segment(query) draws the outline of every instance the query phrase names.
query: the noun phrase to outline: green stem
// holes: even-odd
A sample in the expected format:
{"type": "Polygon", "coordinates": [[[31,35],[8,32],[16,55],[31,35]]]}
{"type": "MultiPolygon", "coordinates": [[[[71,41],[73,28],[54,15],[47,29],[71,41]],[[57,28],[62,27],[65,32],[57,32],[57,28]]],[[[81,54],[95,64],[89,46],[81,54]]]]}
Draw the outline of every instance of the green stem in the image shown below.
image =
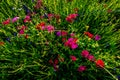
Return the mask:
{"type": "Polygon", "coordinates": [[[105,71],[109,73],[115,80],[118,80],[112,73],[105,68],[103,67],[105,71]]]}

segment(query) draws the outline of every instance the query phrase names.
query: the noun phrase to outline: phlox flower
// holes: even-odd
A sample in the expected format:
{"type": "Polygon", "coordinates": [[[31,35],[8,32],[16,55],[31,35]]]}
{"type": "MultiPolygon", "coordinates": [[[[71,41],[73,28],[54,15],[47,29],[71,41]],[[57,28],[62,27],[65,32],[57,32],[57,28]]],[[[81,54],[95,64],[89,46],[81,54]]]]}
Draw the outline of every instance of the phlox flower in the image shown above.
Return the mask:
{"type": "Polygon", "coordinates": [[[45,24],[45,22],[43,22],[39,23],[36,27],[36,29],[41,30],[45,30],[46,29],[45,24]]]}
{"type": "Polygon", "coordinates": [[[95,57],[93,55],[89,54],[87,57],[88,60],[91,61],[95,61],[95,57]]]}
{"type": "Polygon", "coordinates": [[[24,23],[31,21],[31,20],[30,16],[27,15],[24,20],[24,23]]]}
{"type": "Polygon", "coordinates": [[[86,66],[79,66],[77,70],[80,72],[82,72],[86,70],[86,66]]]}
{"type": "Polygon", "coordinates": [[[70,38],[63,44],[66,46],[70,47],[72,49],[76,49],[78,46],[77,42],[76,44],[77,40],[76,38],[70,38]]]}
{"type": "Polygon", "coordinates": [[[99,35],[95,35],[95,40],[97,41],[101,39],[101,36],[99,35]]]}
{"type": "Polygon", "coordinates": [[[10,24],[10,20],[12,19],[9,18],[1,23],[4,25],[6,25],[10,24]]]}
{"type": "Polygon", "coordinates": [[[61,31],[59,31],[55,34],[58,36],[61,36],[61,31]]]}
{"type": "Polygon", "coordinates": [[[78,46],[79,45],[75,43],[71,45],[72,50],[73,49],[76,49],[78,46]]]}
{"type": "Polygon", "coordinates": [[[70,36],[73,37],[76,35],[73,33],[71,33],[70,36]]]}
{"type": "Polygon", "coordinates": [[[24,34],[24,30],[22,28],[19,32],[19,34],[24,34]]]}
{"type": "Polygon", "coordinates": [[[83,50],[81,54],[81,56],[87,58],[89,54],[90,53],[86,50],[83,50]]]}
{"type": "Polygon", "coordinates": [[[19,18],[20,17],[15,17],[12,19],[12,23],[16,22],[19,18]]]}
{"type": "Polygon", "coordinates": [[[70,57],[73,62],[77,60],[77,58],[75,56],[71,55],[70,57]]]}
{"type": "Polygon", "coordinates": [[[48,31],[49,32],[53,32],[54,30],[54,26],[50,25],[47,25],[46,28],[48,31]]]}

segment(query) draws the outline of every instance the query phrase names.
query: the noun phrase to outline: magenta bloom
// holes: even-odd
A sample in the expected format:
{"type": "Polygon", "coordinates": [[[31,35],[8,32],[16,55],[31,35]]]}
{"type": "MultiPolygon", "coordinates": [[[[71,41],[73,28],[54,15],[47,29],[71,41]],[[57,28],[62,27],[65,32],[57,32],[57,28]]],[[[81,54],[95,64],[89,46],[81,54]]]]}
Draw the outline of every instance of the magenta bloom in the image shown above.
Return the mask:
{"type": "Polygon", "coordinates": [[[76,61],[77,59],[75,56],[71,55],[70,57],[72,61],[76,61]]]}
{"type": "Polygon", "coordinates": [[[83,50],[81,54],[81,56],[87,58],[89,54],[90,53],[86,50],[83,50]]]}
{"type": "Polygon", "coordinates": [[[75,38],[70,38],[63,44],[66,46],[70,47],[72,49],[76,49],[78,46],[77,42],[76,44],[77,39],[75,38]]]}
{"type": "Polygon", "coordinates": [[[58,65],[54,64],[53,63],[54,71],[58,71],[59,67],[58,65]]]}
{"type": "Polygon", "coordinates": [[[90,61],[95,61],[95,57],[92,55],[88,55],[87,59],[90,61]]]}
{"type": "Polygon", "coordinates": [[[19,18],[20,17],[15,17],[12,19],[12,23],[16,22],[19,18]]]}
{"type": "Polygon", "coordinates": [[[71,45],[72,50],[73,49],[76,49],[78,46],[79,45],[75,43],[71,45]]]}
{"type": "Polygon", "coordinates": [[[79,66],[78,69],[79,72],[82,72],[86,70],[86,66],[79,66]]]}
{"type": "Polygon", "coordinates": [[[50,25],[46,26],[46,27],[48,31],[49,32],[53,32],[54,30],[54,26],[50,25]]]}
{"type": "Polygon", "coordinates": [[[76,35],[73,33],[71,33],[70,36],[73,37],[76,35]]]}
{"type": "Polygon", "coordinates": [[[55,34],[58,36],[61,36],[61,31],[59,31],[55,34]]]}
{"type": "Polygon", "coordinates": [[[22,28],[19,32],[19,34],[24,34],[24,30],[22,28]]]}
{"type": "Polygon", "coordinates": [[[96,42],[97,41],[101,39],[101,36],[100,35],[96,35],[95,38],[96,42]]]}
{"type": "Polygon", "coordinates": [[[31,21],[30,16],[27,15],[24,20],[25,23],[31,21]]]}

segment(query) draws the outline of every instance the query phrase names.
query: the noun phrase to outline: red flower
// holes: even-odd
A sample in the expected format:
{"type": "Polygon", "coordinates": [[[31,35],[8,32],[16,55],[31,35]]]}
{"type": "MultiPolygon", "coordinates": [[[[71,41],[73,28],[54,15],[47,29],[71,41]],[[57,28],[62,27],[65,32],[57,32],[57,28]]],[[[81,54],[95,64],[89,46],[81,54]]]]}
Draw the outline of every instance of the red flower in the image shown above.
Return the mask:
{"type": "Polygon", "coordinates": [[[21,30],[24,30],[28,28],[26,26],[22,26],[21,30]]]}
{"type": "Polygon", "coordinates": [[[75,56],[71,55],[70,57],[72,61],[76,61],[77,59],[75,56]]]}
{"type": "Polygon", "coordinates": [[[104,63],[103,60],[98,60],[96,61],[95,62],[97,67],[103,68],[104,67],[104,63]]]}
{"type": "Polygon", "coordinates": [[[73,21],[70,17],[67,17],[66,20],[67,21],[70,23],[74,22],[73,21]]]}
{"type": "Polygon", "coordinates": [[[35,6],[36,9],[42,8],[41,7],[43,3],[42,2],[42,0],[37,0],[37,2],[35,6]]]}
{"type": "Polygon", "coordinates": [[[58,59],[55,59],[54,61],[54,65],[55,63],[57,66],[58,62],[58,59]]]}
{"type": "Polygon", "coordinates": [[[71,23],[75,20],[73,19],[77,19],[75,18],[79,15],[77,14],[71,14],[66,17],[66,21],[70,22],[71,23]]]}
{"type": "Polygon", "coordinates": [[[45,24],[46,23],[43,22],[39,23],[36,27],[36,29],[40,30],[44,30],[45,28],[45,24]]]}
{"type": "Polygon", "coordinates": [[[72,19],[77,19],[75,18],[79,15],[77,14],[71,14],[68,16],[72,19]]]}
{"type": "Polygon", "coordinates": [[[67,39],[66,38],[62,38],[62,42],[65,42],[67,39]]]}
{"type": "Polygon", "coordinates": [[[10,22],[10,18],[9,18],[1,23],[4,25],[8,25],[10,22]]]}
{"type": "Polygon", "coordinates": [[[27,40],[29,36],[28,35],[27,33],[25,36],[25,37],[27,40]]]}
{"type": "Polygon", "coordinates": [[[83,33],[89,37],[89,38],[93,38],[95,36],[89,32],[85,32],[83,33]]]}
{"type": "Polygon", "coordinates": [[[50,64],[53,64],[53,62],[51,58],[49,61],[50,64]]]}
{"type": "Polygon", "coordinates": [[[63,36],[67,36],[65,35],[69,34],[65,31],[61,31],[61,35],[63,36]]]}

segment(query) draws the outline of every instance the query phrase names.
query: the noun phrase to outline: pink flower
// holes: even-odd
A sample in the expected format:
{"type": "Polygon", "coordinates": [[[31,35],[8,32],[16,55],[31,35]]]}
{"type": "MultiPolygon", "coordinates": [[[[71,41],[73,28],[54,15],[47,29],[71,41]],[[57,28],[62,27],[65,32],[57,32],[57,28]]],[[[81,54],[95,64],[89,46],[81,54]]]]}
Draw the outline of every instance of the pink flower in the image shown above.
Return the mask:
{"type": "Polygon", "coordinates": [[[101,37],[100,35],[95,35],[95,40],[98,41],[102,38],[101,37]]]}
{"type": "Polygon", "coordinates": [[[90,53],[86,50],[83,50],[81,54],[81,56],[87,58],[89,54],[90,53]]]}
{"type": "Polygon", "coordinates": [[[20,17],[15,17],[12,19],[12,23],[16,22],[19,18],[20,17]]]}
{"type": "Polygon", "coordinates": [[[70,38],[63,44],[66,46],[70,47],[72,49],[76,49],[78,46],[77,42],[76,44],[77,40],[76,38],[70,38]]]}
{"type": "Polygon", "coordinates": [[[53,15],[55,14],[48,14],[48,18],[50,19],[55,16],[53,15]]]}
{"type": "Polygon", "coordinates": [[[75,43],[71,45],[72,50],[73,49],[76,49],[78,46],[79,45],[75,43]]]}
{"type": "Polygon", "coordinates": [[[58,71],[59,70],[59,66],[55,64],[53,64],[54,70],[54,71],[58,71]]]}
{"type": "Polygon", "coordinates": [[[22,28],[19,32],[19,34],[24,34],[24,30],[22,28]]]}
{"type": "Polygon", "coordinates": [[[71,33],[70,36],[73,37],[76,35],[73,33],[71,33]]]}
{"type": "Polygon", "coordinates": [[[70,57],[72,61],[76,61],[77,59],[75,56],[71,55],[70,57]]]}
{"type": "Polygon", "coordinates": [[[90,61],[95,61],[95,57],[92,55],[88,55],[87,59],[90,61]]]}
{"type": "Polygon", "coordinates": [[[79,66],[78,69],[79,72],[82,72],[86,70],[86,66],[79,66]]]}
{"type": "Polygon", "coordinates": [[[30,16],[27,15],[24,20],[25,23],[31,21],[30,16]]]}
{"type": "Polygon", "coordinates": [[[49,32],[53,32],[54,30],[54,26],[50,25],[46,26],[46,27],[48,31],[49,32]]]}
{"type": "Polygon", "coordinates": [[[61,36],[61,31],[59,31],[55,34],[58,36],[61,36]]]}

